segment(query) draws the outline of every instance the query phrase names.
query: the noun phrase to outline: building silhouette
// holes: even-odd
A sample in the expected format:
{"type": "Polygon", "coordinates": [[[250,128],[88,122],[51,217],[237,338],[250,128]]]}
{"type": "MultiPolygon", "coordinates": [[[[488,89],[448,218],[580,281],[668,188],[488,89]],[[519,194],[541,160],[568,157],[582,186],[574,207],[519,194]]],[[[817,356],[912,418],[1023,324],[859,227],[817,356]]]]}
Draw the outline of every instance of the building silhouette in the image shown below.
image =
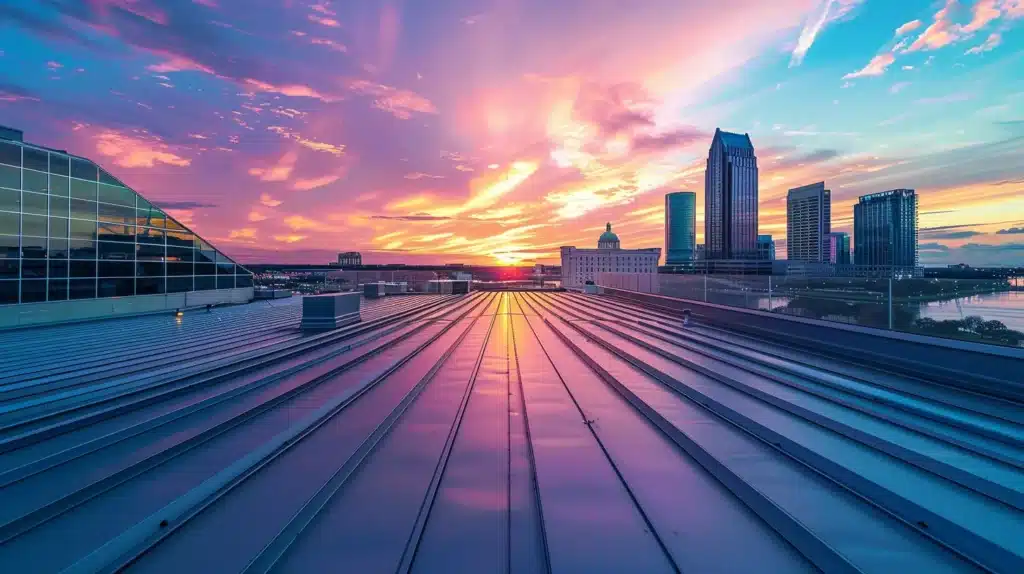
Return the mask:
{"type": "Polygon", "coordinates": [[[825,188],[824,181],[788,190],[787,199],[787,259],[793,261],[823,262],[827,260],[825,256],[825,237],[831,230],[831,191],[825,188]]]}
{"type": "Polygon", "coordinates": [[[861,265],[916,268],[918,264],[918,221],[917,198],[915,191],[911,189],[897,189],[859,197],[859,203],[854,206],[854,241],[857,266],[861,265]]]}
{"type": "Polygon", "coordinates": [[[716,129],[709,152],[705,176],[705,242],[707,259],[757,259],[758,212],[758,171],[755,151],[748,134],[741,135],[716,129]]]}
{"type": "Polygon", "coordinates": [[[671,265],[687,263],[694,260],[696,248],[696,235],[695,231],[696,219],[696,196],[694,192],[683,191],[665,194],[665,235],[666,265],[671,265]]]}

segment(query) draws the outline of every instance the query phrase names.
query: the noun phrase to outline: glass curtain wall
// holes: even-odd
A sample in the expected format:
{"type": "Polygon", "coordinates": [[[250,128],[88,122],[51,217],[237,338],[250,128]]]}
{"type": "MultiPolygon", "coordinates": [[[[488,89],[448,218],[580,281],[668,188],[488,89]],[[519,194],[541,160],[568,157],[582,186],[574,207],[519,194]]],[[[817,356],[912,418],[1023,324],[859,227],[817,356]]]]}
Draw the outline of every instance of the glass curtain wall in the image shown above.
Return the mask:
{"type": "Polygon", "coordinates": [[[9,304],[159,294],[253,286],[251,274],[91,161],[11,141],[0,141],[0,304],[9,304]]]}

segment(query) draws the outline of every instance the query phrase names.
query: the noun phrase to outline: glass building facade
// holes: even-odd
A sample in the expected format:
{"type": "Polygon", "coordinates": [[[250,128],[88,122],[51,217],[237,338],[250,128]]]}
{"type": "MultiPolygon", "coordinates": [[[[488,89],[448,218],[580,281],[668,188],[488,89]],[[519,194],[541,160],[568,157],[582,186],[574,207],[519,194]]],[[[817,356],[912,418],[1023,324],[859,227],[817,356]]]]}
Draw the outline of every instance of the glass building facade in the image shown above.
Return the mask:
{"type": "Polygon", "coordinates": [[[790,189],[787,195],[787,259],[793,261],[825,262],[827,260],[825,238],[831,231],[831,191],[825,188],[824,182],[817,183],[790,189]]]}
{"type": "Polygon", "coordinates": [[[0,132],[0,305],[200,291],[254,286],[251,274],[173,218],[89,160],[22,142],[18,131],[7,129],[0,132]]]}
{"type": "Polygon", "coordinates": [[[918,267],[918,220],[917,197],[913,189],[898,189],[859,197],[859,203],[854,206],[854,251],[857,265],[904,267],[918,267]]]}
{"type": "Polygon", "coordinates": [[[754,148],[747,134],[741,135],[716,129],[708,157],[705,178],[705,242],[707,259],[757,259],[758,211],[758,169],[754,148]]]}
{"type": "Polygon", "coordinates": [[[696,193],[683,191],[666,194],[665,199],[665,233],[666,265],[682,264],[694,261],[696,246],[695,228],[696,212],[696,193]]]}
{"type": "Polygon", "coordinates": [[[835,265],[848,265],[852,264],[850,249],[850,239],[848,234],[844,232],[834,232],[826,234],[825,238],[826,262],[835,265]]]}

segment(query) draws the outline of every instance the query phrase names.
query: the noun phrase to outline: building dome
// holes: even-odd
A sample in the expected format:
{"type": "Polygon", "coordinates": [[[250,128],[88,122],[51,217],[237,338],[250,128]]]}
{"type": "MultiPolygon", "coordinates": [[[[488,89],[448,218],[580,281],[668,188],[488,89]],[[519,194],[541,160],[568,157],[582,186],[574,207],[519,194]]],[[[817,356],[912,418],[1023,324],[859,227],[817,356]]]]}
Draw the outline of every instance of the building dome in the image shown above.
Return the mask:
{"type": "Polygon", "coordinates": [[[606,230],[600,237],[598,243],[598,249],[620,249],[620,242],[618,236],[611,231],[611,224],[610,222],[606,224],[606,230]]]}

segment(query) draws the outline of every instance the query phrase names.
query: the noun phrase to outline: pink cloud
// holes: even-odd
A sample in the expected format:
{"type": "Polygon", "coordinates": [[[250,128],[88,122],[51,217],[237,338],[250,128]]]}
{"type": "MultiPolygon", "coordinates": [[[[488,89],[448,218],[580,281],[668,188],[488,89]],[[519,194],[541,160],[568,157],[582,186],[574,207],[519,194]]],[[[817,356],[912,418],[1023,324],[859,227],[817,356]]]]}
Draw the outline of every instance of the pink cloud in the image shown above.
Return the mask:
{"type": "Polygon", "coordinates": [[[920,20],[912,20],[902,25],[896,29],[895,34],[897,36],[901,36],[908,33],[918,29],[924,23],[920,20]]]}
{"type": "Polygon", "coordinates": [[[954,42],[959,39],[959,26],[952,22],[951,10],[957,5],[957,0],[947,0],[943,8],[935,14],[933,23],[905,50],[911,52],[922,50],[933,50],[941,48],[954,42]]]}
{"type": "Polygon", "coordinates": [[[358,93],[376,97],[373,104],[375,108],[388,112],[400,119],[410,119],[413,112],[435,114],[439,112],[429,100],[413,92],[379,84],[364,80],[356,80],[348,83],[349,89],[358,93]]]}
{"type": "Polygon", "coordinates": [[[281,85],[280,86],[250,78],[248,78],[243,81],[245,85],[259,91],[263,92],[276,93],[292,97],[305,97],[317,99],[326,102],[334,101],[336,99],[320,93],[312,87],[297,84],[281,85]]]}
{"type": "Polygon", "coordinates": [[[163,73],[189,71],[198,71],[213,75],[215,72],[210,68],[183,56],[178,55],[168,54],[166,60],[161,63],[148,66],[147,70],[158,73],[163,73]]]}
{"type": "Polygon", "coordinates": [[[849,79],[872,76],[881,76],[886,70],[895,60],[895,56],[888,52],[875,56],[865,67],[855,72],[844,75],[842,79],[849,79]]]}
{"type": "Polygon", "coordinates": [[[260,197],[260,203],[265,206],[273,208],[279,206],[282,202],[273,198],[270,194],[266,193],[262,193],[260,197]]]}
{"type": "Polygon", "coordinates": [[[443,179],[444,176],[428,174],[428,173],[417,172],[413,173],[405,174],[404,179],[412,180],[427,179],[443,179]]]}
{"type": "Polygon", "coordinates": [[[248,214],[248,220],[251,222],[258,222],[266,220],[267,216],[254,209],[248,214]]]}
{"type": "Polygon", "coordinates": [[[312,38],[310,41],[311,44],[316,45],[322,45],[327,47],[332,50],[344,53],[348,52],[347,51],[347,47],[342,44],[330,39],[320,38],[312,38]]]}
{"type": "Polygon", "coordinates": [[[997,19],[1001,16],[1001,12],[997,5],[997,0],[978,0],[974,7],[972,21],[962,28],[963,32],[970,34],[983,28],[991,22],[997,19]]]}
{"type": "Polygon", "coordinates": [[[1006,13],[1007,17],[1013,19],[1020,18],[1024,18],[1024,0],[1004,0],[1002,8],[1006,13]]]}
{"type": "Polygon", "coordinates": [[[329,27],[340,27],[340,23],[336,20],[331,18],[322,17],[311,13],[308,17],[309,21],[329,27]]]}
{"type": "Polygon", "coordinates": [[[307,179],[299,179],[294,182],[292,189],[298,191],[308,191],[322,187],[338,181],[341,177],[340,175],[327,175],[322,177],[307,179]]]}
{"type": "Polygon", "coordinates": [[[983,43],[970,49],[965,52],[965,55],[974,55],[979,54],[993,50],[1001,44],[1002,38],[1000,34],[995,32],[990,34],[983,43]]]}
{"type": "Polygon", "coordinates": [[[291,129],[281,126],[269,126],[267,130],[278,134],[287,139],[293,140],[302,146],[312,150],[331,154],[337,156],[343,155],[345,147],[344,145],[337,145],[306,138],[291,129]]]}
{"type": "Polygon", "coordinates": [[[127,168],[152,168],[158,165],[167,165],[177,167],[188,167],[192,160],[178,155],[168,146],[155,137],[144,138],[129,136],[113,131],[104,131],[94,137],[97,152],[101,155],[112,158],[112,164],[127,168]]]}
{"type": "Polygon", "coordinates": [[[293,152],[288,152],[282,156],[275,165],[268,167],[255,167],[248,170],[249,175],[256,177],[265,182],[273,182],[286,181],[290,176],[293,170],[298,157],[297,153],[293,152]]]}

